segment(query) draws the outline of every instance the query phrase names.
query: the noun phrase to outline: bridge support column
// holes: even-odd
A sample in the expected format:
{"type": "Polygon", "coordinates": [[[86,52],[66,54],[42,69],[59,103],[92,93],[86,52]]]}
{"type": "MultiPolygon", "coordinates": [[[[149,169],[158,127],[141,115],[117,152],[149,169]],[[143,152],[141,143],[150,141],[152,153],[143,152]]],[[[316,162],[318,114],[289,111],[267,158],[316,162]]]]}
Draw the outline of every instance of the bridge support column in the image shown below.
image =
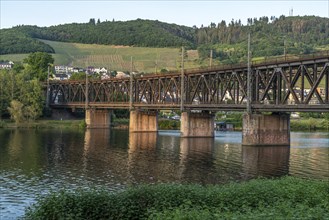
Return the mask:
{"type": "Polygon", "coordinates": [[[111,111],[109,110],[91,109],[87,109],[86,112],[85,117],[85,121],[88,129],[89,128],[110,128],[111,120],[111,111]]]}
{"type": "Polygon", "coordinates": [[[272,115],[252,114],[244,114],[243,119],[242,145],[264,146],[267,145],[279,145],[286,146],[290,145],[290,115],[285,113],[273,113],[272,115]]]}
{"type": "Polygon", "coordinates": [[[200,113],[182,112],[181,117],[181,137],[214,137],[214,115],[210,113],[204,112],[200,113]]]}
{"type": "Polygon", "coordinates": [[[157,111],[146,111],[132,110],[131,112],[130,110],[129,130],[131,132],[157,132],[158,130],[158,116],[157,111]]]}

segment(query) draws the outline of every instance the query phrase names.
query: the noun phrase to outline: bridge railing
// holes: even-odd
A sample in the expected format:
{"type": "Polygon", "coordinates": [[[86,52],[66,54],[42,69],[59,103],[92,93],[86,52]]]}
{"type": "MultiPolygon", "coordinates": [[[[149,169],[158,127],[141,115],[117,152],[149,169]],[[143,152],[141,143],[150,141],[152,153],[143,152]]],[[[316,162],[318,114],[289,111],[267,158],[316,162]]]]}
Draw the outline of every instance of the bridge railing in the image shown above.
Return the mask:
{"type": "Polygon", "coordinates": [[[287,62],[292,62],[297,61],[295,62],[300,62],[304,61],[317,59],[325,57],[329,57],[329,51],[323,51],[319,52],[308,54],[295,55],[289,54],[276,57],[273,57],[269,58],[265,57],[265,59],[252,62],[252,65],[264,65],[279,64],[287,62]]]}
{"type": "MultiPolygon", "coordinates": [[[[251,66],[272,65],[295,62],[300,62],[304,61],[317,59],[325,57],[329,58],[329,51],[325,50],[327,51],[322,51],[314,53],[309,54],[305,54],[295,55],[289,54],[275,57],[265,58],[260,60],[252,61],[251,66]]],[[[193,74],[201,72],[207,72],[225,70],[239,69],[243,68],[247,68],[247,64],[248,63],[244,62],[243,63],[231,64],[227,64],[217,65],[210,67],[203,67],[197,68],[185,69],[185,73],[188,74],[193,74]]],[[[169,71],[168,74],[178,74],[181,72],[176,70],[174,71],[169,71]]],[[[161,74],[156,74],[159,75],[161,74]]]]}

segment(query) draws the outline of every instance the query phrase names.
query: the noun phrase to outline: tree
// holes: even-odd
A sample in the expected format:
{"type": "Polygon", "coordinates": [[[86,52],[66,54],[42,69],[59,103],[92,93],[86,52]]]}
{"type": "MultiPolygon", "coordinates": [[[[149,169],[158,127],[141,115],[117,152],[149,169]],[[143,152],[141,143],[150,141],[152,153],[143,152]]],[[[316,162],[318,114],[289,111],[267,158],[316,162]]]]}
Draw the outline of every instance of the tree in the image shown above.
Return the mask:
{"type": "Polygon", "coordinates": [[[69,80],[84,80],[86,77],[86,73],[82,72],[78,72],[80,73],[73,73],[70,78],[69,80]]]}
{"type": "Polygon", "coordinates": [[[28,64],[27,71],[28,74],[34,78],[38,79],[40,81],[44,81],[47,79],[47,75],[48,67],[49,65],[54,63],[54,59],[51,54],[50,54],[43,52],[36,52],[35,53],[31,53],[28,57],[24,59],[24,63],[28,64]]]}
{"type": "Polygon", "coordinates": [[[8,113],[8,108],[10,104],[10,91],[8,87],[10,83],[9,80],[8,72],[5,70],[1,70],[0,73],[0,118],[1,120],[2,116],[8,113]]]}
{"type": "Polygon", "coordinates": [[[10,107],[8,107],[8,110],[10,114],[12,119],[14,120],[16,124],[18,124],[24,121],[23,108],[23,104],[20,102],[16,100],[12,100],[10,104],[10,107]]]}
{"type": "Polygon", "coordinates": [[[23,69],[24,71],[24,65],[23,67],[22,63],[18,62],[15,62],[13,66],[13,69],[15,73],[18,73],[22,71],[23,69]]]}
{"type": "Polygon", "coordinates": [[[89,24],[94,25],[95,25],[95,18],[91,18],[90,17],[89,24]]]}
{"type": "Polygon", "coordinates": [[[40,82],[38,82],[36,78],[25,83],[21,90],[22,90],[20,98],[21,98],[21,101],[24,105],[24,114],[25,118],[32,121],[36,119],[42,115],[42,113],[44,105],[44,98],[42,88],[40,82]]]}

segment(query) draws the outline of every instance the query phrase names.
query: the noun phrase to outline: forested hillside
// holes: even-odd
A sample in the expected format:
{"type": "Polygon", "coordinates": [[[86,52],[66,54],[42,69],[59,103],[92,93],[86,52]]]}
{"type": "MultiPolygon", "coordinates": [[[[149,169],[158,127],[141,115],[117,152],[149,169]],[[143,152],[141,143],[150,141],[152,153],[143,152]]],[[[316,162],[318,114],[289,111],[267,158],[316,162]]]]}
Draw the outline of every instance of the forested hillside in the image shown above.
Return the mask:
{"type": "Polygon", "coordinates": [[[50,46],[38,40],[31,37],[25,33],[21,31],[17,31],[14,29],[9,29],[5,30],[0,30],[0,54],[11,54],[28,53],[41,51],[39,52],[55,53],[54,49],[50,46]]]}
{"type": "Polygon", "coordinates": [[[260,57],[273,56],[287,54],[306,54],[314,52],[322,48],[328,49],[329,41],[329,19],[312,16],[298,17],[287,17],[283,16],[276,18],[272,16],[271,18],[266,17],[262,17],[258,19],[248,19],[247,25],[242,25],[240,20],[236,21],[232,20],[228,25],[225,21],[217,24],[213,23],[210,26],[201,28],[196,30],[196,43],[198,46],[199,56],[204,58],[209,56],[209,51],[213,49],[213,57],[223,60],[230,63],[245,61],[247,52],[248,33],[251,33],[251,48],[253,57],[260,57]]]}
{"type": "Polygon", "coordinates": [[[66,42],[112,45],[140,46],[145,47],[179,47],[184,46],[188,49],[193,49],[197,48],[199,53],[199,58],[203,59],[209,57],[209,51],[213,50],[213,58],[229,63],[234,63],[246,60],[246,53],[248,33],[251,33],[251,43],[252,55],[255,57],[262,57],[289,54],[301,54],[310,53],[323,48],[328,48],[329,42],[329,19],[312,16],[298,17],[290,17],[280,16],[279,18],[273,17],[265,17],[249,19],[245,26],[240,20],[233,20],[229,23],[222,21],[218,23],[212,23],[208,26],[196,27],[189,27],[166,23],[158,21],[144,20],[139,19],[125,22],[117,21],[110,21],[102,22],[98,20],[92,19],[87,23],[80,23],[66,24],[48,27],[26,26],[19,26],[9,29],[0,29],[0,54],[26,53],[38,51],[51,52],[55,52],[50,46],[36,39],[66,42]]]}
{"type": "MultiPolygon", "coordinates": [[[[194,47],[194,30],[188,27],[165,23],[157,21],[143,20],[136,20],[124,22],[119,21],[115,22],[99,22],[95,23],[95,19],[91,19],[89,23],[83,23],[79,24],[75,23],[48,27],[26,26],[19,26],[9,29],[4,29],[0,31],[1,47],[0,54],[19,53],[16,48],[23,47],[23,43],[29,45],[32,49],[36,46],[26,40],[31,39],[40,39],[64,42],[70,42],[92,44],[118,45],[151,47],[178,47],[182,46],[190,47],[194,47]],[[15,39],[20,39],[16,45],[9,43],[10,39],[6,36],[11,36],[16,35],[15,39]],[[11,48],[15,46],[15,50],[11,48]]],[[[26,52],[24,49],[20,52],[26,52]]],[[[46,48],[42,51],[46,52],[46,48]]]]}

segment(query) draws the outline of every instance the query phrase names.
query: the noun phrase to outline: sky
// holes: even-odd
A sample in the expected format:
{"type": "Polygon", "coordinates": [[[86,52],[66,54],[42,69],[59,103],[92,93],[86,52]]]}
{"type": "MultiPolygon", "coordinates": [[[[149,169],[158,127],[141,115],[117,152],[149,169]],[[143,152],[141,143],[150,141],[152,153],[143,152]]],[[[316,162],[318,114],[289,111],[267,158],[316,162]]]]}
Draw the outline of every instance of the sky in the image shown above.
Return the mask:
{"type": "Polygon", "coordinates": [[[0,28],[8,28],[19,25],[36,25],[42,27],[70,23],[84,23],[88,22],[90,18],[100,19],[100,21],[123,21],[141,19],[159,20],[165,22],[188,26],[208,26],[211,22],[218,23],[223,20],[227,22],[240,19],[243,24],[246,24],[248,18],[258,18],[264,16],[274,16],[278,17],[281,15],[289,16],[291,8],[294,16],[313,15],[323,17],[329,17],[329,0],[290,0],[281,1],[257,0],[253,1],[245,0],[240,1],[236,0],[227,1],[221,0],[204,1],[186,0],[176,1],[172,0],[166,1],[162,0],[154,1],[149,0],[145,1],[129,1],[123,0],[119,1],[101,0],[103,1],[79,0],[52,0],[44,1],[38,0],[34,1],[24,0],[0,0],[0,4],[1,8],[0,12],[0,28]]]}

